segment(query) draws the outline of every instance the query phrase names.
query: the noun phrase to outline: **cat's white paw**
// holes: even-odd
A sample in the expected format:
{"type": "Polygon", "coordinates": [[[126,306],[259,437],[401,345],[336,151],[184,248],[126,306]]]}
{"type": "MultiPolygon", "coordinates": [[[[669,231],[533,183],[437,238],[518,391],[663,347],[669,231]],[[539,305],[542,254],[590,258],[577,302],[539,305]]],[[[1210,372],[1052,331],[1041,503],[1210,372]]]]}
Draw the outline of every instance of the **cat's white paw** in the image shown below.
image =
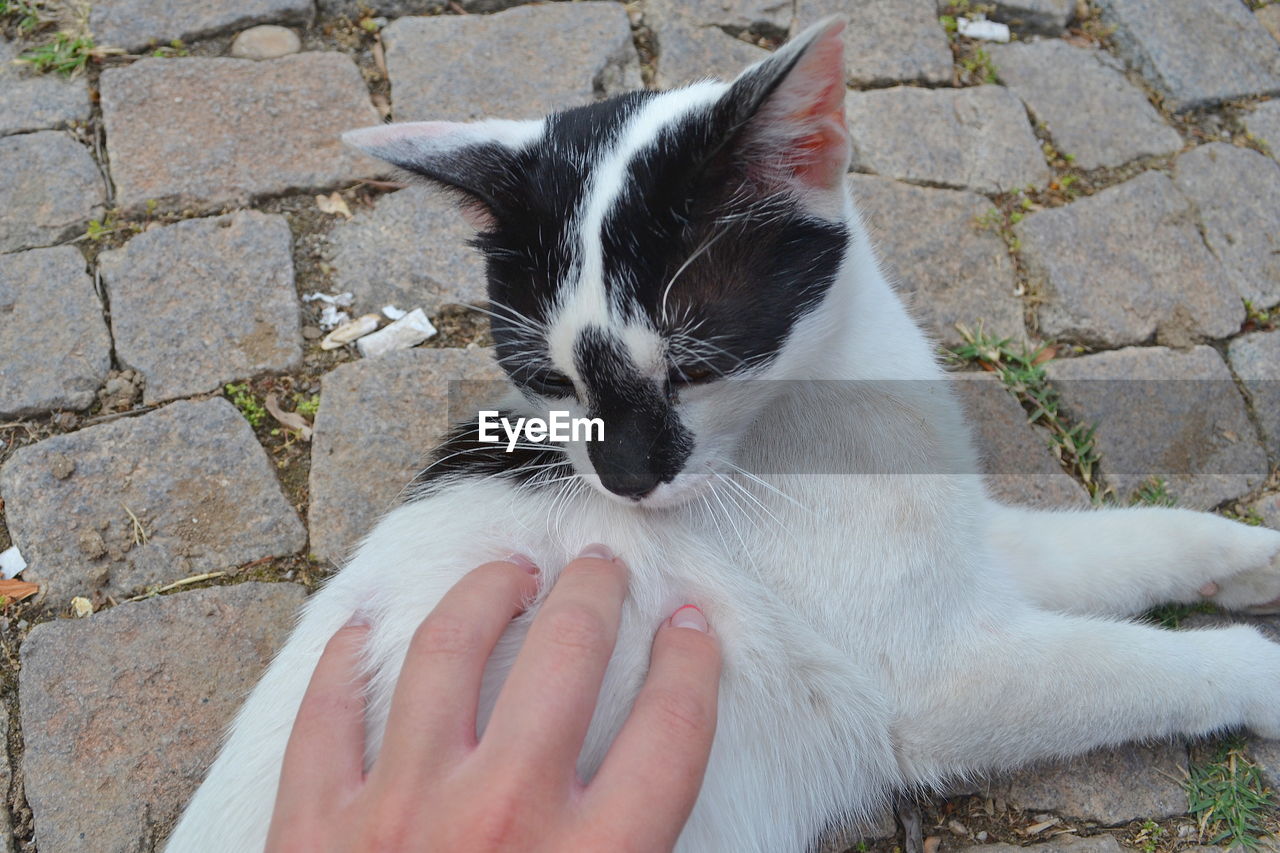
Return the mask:
{"type": "Polygon", "coordinates": [[[1247,528],[1247,535],[1240,531],[1239,541],[1229,543],[1225,550],[1227,570],[1233,565],[1245,567],[1206,583],[1201,589],[1201,595],[1225,608],[1260,615],[1280,613],[1280,532],[1264,528],[1247,528]]]}

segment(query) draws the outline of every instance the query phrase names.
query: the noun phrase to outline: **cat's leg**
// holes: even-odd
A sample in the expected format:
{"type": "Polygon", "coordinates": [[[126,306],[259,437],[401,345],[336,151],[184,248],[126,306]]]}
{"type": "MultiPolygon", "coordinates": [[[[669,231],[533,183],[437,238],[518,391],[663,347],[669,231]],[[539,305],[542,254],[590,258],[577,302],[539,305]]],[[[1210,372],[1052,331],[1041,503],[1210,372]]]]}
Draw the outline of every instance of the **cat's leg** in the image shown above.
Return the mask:
{"type": "Polygon", "coordinates": [[[1073,511],[1042,511],[991,504],[986,532],[991,553],[1010,571],[1014,583],[1038,606],[1061,611],[1102,615],[1133,615],[1161,603],[1211,601],[1232,609],[1254,609],[1261,613],[1280,606],[1280,532],[1242,524],[1211,514],[1181,509],[1140,507],[1073,511]]]}
{"type": "Polygon", "coordinates": [[[892,729],[903,773],[918,783],[935,784],[951,774],[1005,769],[1040,759],[1062,757],[1129,741],[1186,735],[1199,736],[1242,725],[1265,737],[1280,738],[1280,644],[1269,642],[1252,628],[1239,626],[1216,630],[1167,631],[1148,625],[1042,611],[1026,611],[1010,619],[994,615],[976,621],[964,634],[947,638],[945,655],[918,673],[898,696],[898,713],[892,729]]]}

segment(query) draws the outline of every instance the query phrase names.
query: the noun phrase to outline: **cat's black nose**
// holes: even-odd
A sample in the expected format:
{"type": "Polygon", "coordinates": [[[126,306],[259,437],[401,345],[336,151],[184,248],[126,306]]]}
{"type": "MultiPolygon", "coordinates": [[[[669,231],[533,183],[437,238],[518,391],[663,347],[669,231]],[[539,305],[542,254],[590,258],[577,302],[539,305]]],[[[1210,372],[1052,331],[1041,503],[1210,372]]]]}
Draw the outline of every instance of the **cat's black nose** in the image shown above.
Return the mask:
{"type": "Polygon", "coordinates": [[[618,495],[638,500],[652,492],[662,481],[658,475],[650,472],[612,472],[608,474],[601,470],[600,477],[602,485],[610,491],[618,495]]]}

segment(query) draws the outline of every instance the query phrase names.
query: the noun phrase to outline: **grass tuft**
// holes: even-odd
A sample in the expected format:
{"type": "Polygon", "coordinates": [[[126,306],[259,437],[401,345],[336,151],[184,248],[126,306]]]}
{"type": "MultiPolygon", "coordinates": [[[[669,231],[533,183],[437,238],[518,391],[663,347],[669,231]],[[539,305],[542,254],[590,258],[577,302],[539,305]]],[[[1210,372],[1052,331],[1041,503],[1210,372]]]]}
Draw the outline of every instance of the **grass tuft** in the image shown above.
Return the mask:
{"type": "Polygon", "coordinates": [[[1095,425],[1070,424],[1061,412],[1058,392],[1049,384],[1043,364],[1052,359],[1055,349],[1050,343],[1029,351],[1025,346],[1013,347],[1010,339],[999,339],[986,335],[980,324],[975,331],[956,324],[965,344],[947,353],[953,363],[974,363],[996,374],[1009,391],[1017,397],[1028,414],[1029,423],[1041,425],[1047,429],[1052,439],[1052,449],[1061,464],[1082,482],[1095,500],[1101,497],[1101,488],[1096,477],[1098,455],[1095,444],[1095,425]]]}
{"type": "Polygon", "coordinates": [[[1263,822],[1268,812],[1275,807],[1274,795],[1265,785],[1259,768],[1246,754],[1242,737],[1233,737],[1221,742],[1209,762],[1192,764],[1187,781],[1189,810],[1195,817],[1199,826],[1202,843],[1254,850],[1259,847],[1259,837],[1264,831],[1263,822]]]}
{"type": "Polygon", "coordinates": [[[92,40],[85,37],[74,37],[66,33],[60,32],[54,35],[53,41],[28,50],[19,57],[19,61],[29,64],[38,72],[54,72],[68,77],[77,74],[83,69],[94,50],[92,40]]]}

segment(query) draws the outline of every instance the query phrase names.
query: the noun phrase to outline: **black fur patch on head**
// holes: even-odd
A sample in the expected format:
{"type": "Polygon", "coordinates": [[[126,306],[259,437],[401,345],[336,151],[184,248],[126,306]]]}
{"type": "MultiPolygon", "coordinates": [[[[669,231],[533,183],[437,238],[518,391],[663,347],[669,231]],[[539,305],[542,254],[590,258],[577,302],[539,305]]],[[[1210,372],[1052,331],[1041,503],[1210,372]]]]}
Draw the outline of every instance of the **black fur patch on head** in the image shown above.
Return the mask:
{"type": "MultiPolygon", "coordinates": [[[[499,477],[511,483],[536,485],[573,474],[573,467],[567,460],[561,446],[551,443],[535,448],[526,443],[518,444],[511,452],[507,452],[505,441],[498,443],[480,441],[478,422],[461,422],[453,426],[442,443],[433,451],[430,463],[412,480],[407,493],[410,501],[430,496],[449,482],[471,478],[499,477]]],[[[498,417],[512,419],[516,417],[511,411],[501,411],[498,417]]]]}
{"type": "Polygon", "coordinates": [[[588,328],[579,337],[574,346],[574,360],[586,389],[589,415],[603,419],[603,440],[588,443],[588,455],[604,487],[621,496],[639,498],[663,483],[671,482],[683,468],[693,448],[693,436],[681,423],[672,406],[666,388],[639,374],[619,341],[601,329],[588,328]]]}
{"type": "Polygon", "coordinates": [[[573,230],[575,216],[587,191],[591,167],[615,140],[629,117],[656,93],[636,92],[548,116],[544,138],[520,153],[519,161],[501,175],[502,198],[495,210],[495,225],[472,240],[485,257],[494,336],[500,362],[519,385],[529,378],[529,362],[545,361],[545,341],[538,332],[575,262],[580,235],[573,230]]]}

